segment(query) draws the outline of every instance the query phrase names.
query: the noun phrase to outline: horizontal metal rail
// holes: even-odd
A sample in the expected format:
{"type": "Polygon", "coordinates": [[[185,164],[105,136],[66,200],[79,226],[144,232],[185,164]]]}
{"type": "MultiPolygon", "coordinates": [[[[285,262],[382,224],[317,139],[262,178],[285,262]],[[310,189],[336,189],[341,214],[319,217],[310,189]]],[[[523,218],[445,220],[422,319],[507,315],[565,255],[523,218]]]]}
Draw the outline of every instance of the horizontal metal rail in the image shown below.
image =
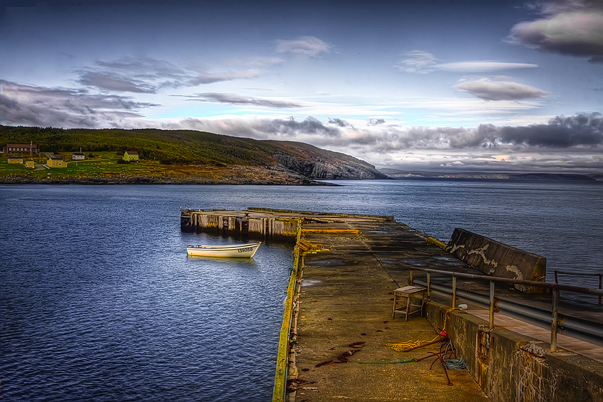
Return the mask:
{"type": "MultiPolygon", "coordinates": [[[[454,272],[424,268],[412,267],[410,271],[410,282],[413,283],[413,271],[421,271],[427,273],[427,280],[426,284],[428,295],[432,289],[441,286],[431,284],[431,274],[439,274],[452,277],[452,285],[450,291],[452,295],[452,308],[456,307],[456,300],[457,296],[461,296],[471,300],[472,298],[489,305],[489,323],[490,329],[494,329],[494,312],[497,308],[505,306],[505,311],[514,311],[520,315],[529,316],[537,316],[539,320],[549,322],[551,326],[551,352],[557,351],[557,337],[558,329],[561,323],[559,319],[559,290],[569,291],[586,294],[603,295],[603,289],[593,289],[567,285],[553,284],[549,283],[508,278],[454,272]],[[552,304],[552,317],[534,309],[529,309],[524,306],[495,299],[495,282],[511,284],[516,284],[550,289],[553,291],[552,304]],[[456,287],[457,277],[488,281],[490,284],[488,298],[480,295],[474,294],[464,291],[457,291],[456,287]]],[[[592,329],[582,323],[575,322],[574,329],[585,331],[587,335],[592,329]]],[[[562,321],[564,328],[572,327],[572,324],[566,316],[562,321]]]]}
{"type": "MultiPolygon", "coordinates": [[[[598,282],[598,289],[602,289],[603,287],[603,274],[601,273],[588,273],[572,272],[556,270],[554,272],[555,282],[556,284],[560,283],[558,281],[558,274],[563,274],[575,276],[591,276],[598,277],[599,281],[598,282]]],[[[598,302],[599,306],[600,305],[602,304],[602,297],[603,296],[599,295],[598,302]]]]}
{"type": "Polygon", "coordinates": [[[603,289],[587,288],[569,285],[555,284],[543,282],[516,279],[510,278],[490,276],[488,275],[480,275],[465,273],[447,271],[425,268],[411,267],[411,272],[414,270],[456,277],[498,282],[531,286],[552,289],[564,290],[579,293],[598,295],[603,295],[603,289]]]}

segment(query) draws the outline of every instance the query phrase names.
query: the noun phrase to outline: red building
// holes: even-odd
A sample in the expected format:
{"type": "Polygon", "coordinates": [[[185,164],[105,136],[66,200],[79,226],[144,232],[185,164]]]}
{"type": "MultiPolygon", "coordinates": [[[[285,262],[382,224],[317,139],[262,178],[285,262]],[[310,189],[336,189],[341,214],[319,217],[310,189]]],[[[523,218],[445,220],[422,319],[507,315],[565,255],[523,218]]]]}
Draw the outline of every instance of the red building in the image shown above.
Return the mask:
{"type": "Polygon", "coordinates": [[[40,153],[38,149],[37,144],[7,144],[7,146],[3,148],[3,152],[6,153],[26,153],[35,154],[40,153]]]}

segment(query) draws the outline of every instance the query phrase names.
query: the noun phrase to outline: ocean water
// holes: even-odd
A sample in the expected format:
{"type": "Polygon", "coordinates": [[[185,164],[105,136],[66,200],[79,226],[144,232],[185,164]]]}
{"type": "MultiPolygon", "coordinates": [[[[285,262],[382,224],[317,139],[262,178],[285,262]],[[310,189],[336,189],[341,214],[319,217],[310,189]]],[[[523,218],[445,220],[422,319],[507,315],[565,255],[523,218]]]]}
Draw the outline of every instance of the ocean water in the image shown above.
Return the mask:
{"type": "MultiPolygon", "coordinates": [[[[258,207],[387,215],[446,242],[457,226],[546,257],[550,281],[553,269],[581,272],[603,272],[603,234],[600,229],[603,222],[603,187],[601,183],[394,181],[347,181],[336,187],[242,186],[56,186],[38,185],[0,186],[0,394],[2,401],[139,401],[195,401],[270,400],[272,392],[275,364],[286,287],[292,262],[291,244],[265,243],[251,261],[187,258],[185,246],[194,243],[224,244],[247,241],[180,231],[179,207],[240,209],[258,207]]],[[[596,288],[596,279],[568,278],[569,283],[596,288]]]]}

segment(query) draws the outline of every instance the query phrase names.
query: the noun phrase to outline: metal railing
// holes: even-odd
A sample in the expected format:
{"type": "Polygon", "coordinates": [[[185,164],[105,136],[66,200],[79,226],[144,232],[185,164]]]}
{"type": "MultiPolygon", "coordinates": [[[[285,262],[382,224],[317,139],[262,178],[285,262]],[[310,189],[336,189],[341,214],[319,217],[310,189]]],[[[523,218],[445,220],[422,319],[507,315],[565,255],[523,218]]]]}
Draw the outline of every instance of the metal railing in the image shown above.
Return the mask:
{"type": "Polygon", "coordinates": [[[426,272],[427,276],[427,294],[429,295],[431,291],[431,274],[440,274],[448,276],[452,276],[452,308],[456,307],[457,287],[457,278],[466,278],[480,280],[489,281],[489,325],[490,329],[494,329],[494,314],[497,302],[495,298],[495,283],[504,283],[516,285],[533,286],[552,290],[551,345],[551,352],[557,351],[557,336],[559,324],[559,293],[561,290],[601,296],[603,295],[603,289],[593,289],[567,285],[554,284],[542,282],[523,280],[508,278],[446,271],[424,268],[412,267],[410,271],[410,276],[409,281],[413,285],[413,271],[419,271],[426,272]]]}
{"type": "MultiPolygon", "coordinates": [[[[599,280],[598,283],[598,289],[602,289],[603,281],[603,274],[599,273],[586,273],[572,272],[555,270],[554,272],[555,282],[556,284],[560,283],[558,281],[558,274],[563,274],[577,276],[597,276],[599,280]]],[[[602,297],[603,296],[599,295],[598,302],[599,305],[603,304],[602,303],[602,297]]]]}

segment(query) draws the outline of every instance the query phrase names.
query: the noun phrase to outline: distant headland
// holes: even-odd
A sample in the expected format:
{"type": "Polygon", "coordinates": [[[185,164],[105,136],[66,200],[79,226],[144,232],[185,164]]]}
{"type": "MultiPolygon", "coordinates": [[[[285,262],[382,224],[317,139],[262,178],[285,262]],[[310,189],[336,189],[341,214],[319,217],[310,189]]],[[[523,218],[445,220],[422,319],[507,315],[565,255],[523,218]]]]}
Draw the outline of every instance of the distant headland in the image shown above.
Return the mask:
{"type": "Polygon", "coordinates": [[[321,149],[307,144],[296,142],[249,139],[189,130],[125,129],[72,129],[0,126],[0,144],[3,148],[3,154],[0,160],[0,183],[8,184],[31,183],[75,184],[226,184],[304,185],[323,184],[316,180],[386,179],[387,175],[378,171],[373,165],[345,154],[321,149]]]}

